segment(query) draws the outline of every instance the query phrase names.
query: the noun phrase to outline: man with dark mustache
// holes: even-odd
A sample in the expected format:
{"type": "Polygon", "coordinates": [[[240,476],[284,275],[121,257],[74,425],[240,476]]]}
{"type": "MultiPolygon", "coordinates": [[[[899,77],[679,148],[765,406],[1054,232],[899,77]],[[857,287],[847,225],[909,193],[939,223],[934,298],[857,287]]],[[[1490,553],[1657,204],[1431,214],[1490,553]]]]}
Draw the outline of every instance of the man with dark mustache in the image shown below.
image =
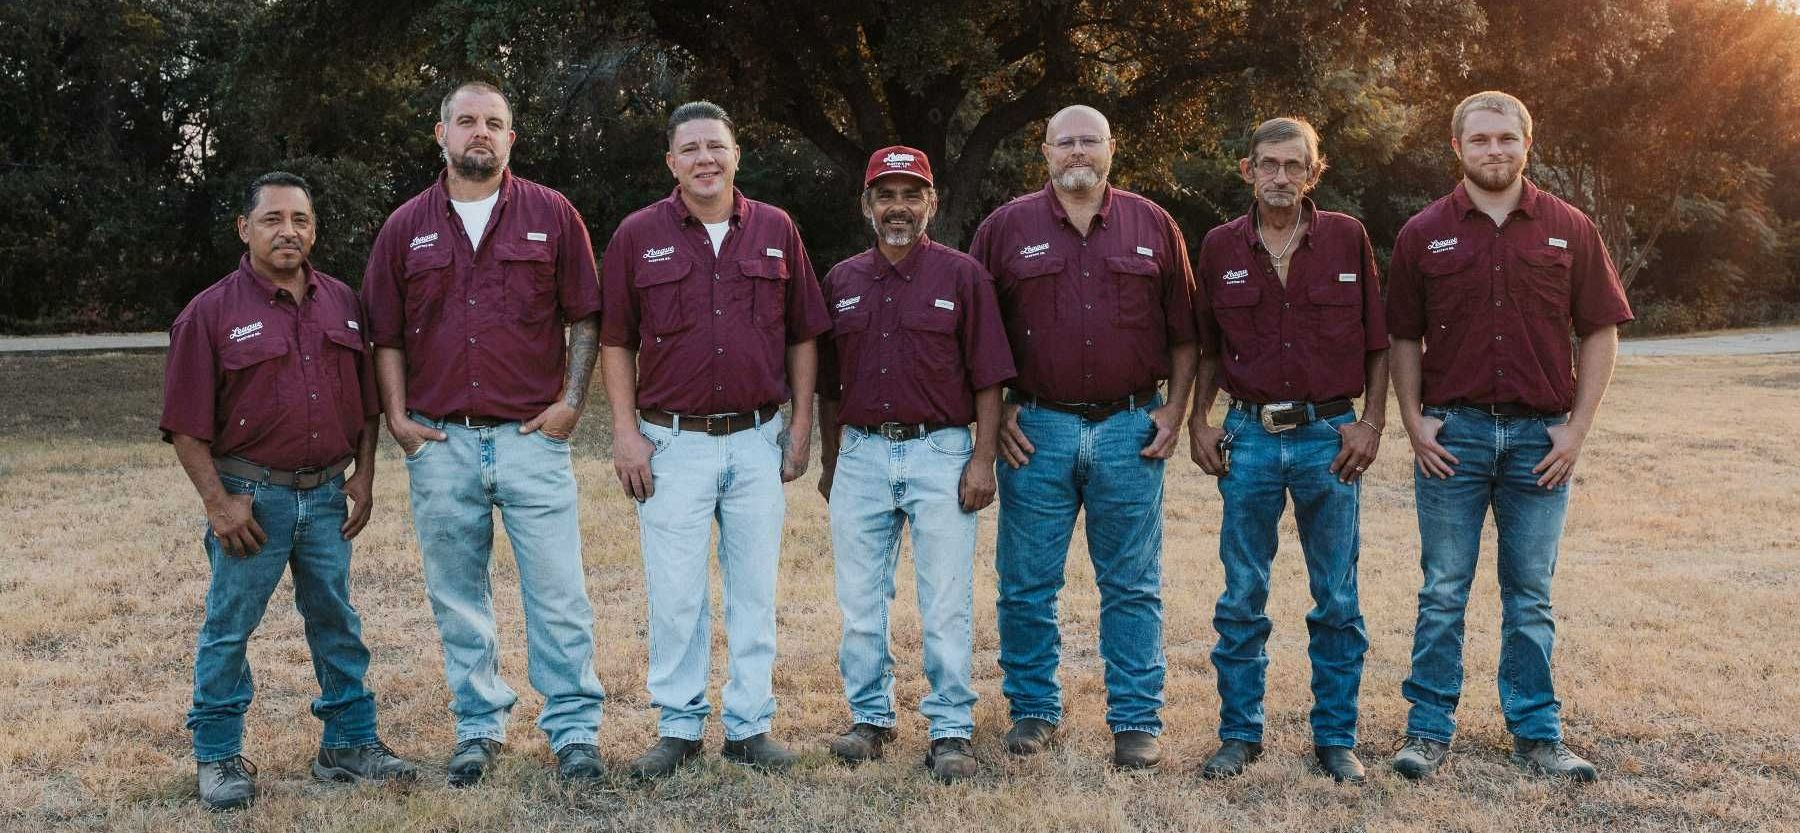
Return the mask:
{"type": "Polygon", "coordinates": [[[990,276],[973,258],[930,240],[925,233],[938,203],[929,160],[922,150],[895,145],[873,152],[867,164],[861,210],[876,235],[876,246],[835,265],[822,285],[834,326],[823,350],[819,385],[822,470],[818,488],[829,503],[838,601],[843,620],[839,663],[854,725],[828,745],[834,756],[853,763],[877,758],[896,735],[888,610],[893,598],[902,528],[910,521],[926,675],[933,692],[919,704],[930,724],[925,766],[942,782],[973,776],[977,768],[970,744],[976,695],[971,682],[973,564],[978,511],[993,502],[1001,385],[1014,371],[990,276]]]}
{"type": "Polygon", "coordinates": [[[1265,120],[1251,133],[1248,157],[1239,161],[1240,176],[1253,188],[1250,212],[1209,232],[1199,254],[1195,310],[1201,353],[1190,431],[1192,459],[1216,478],[1223,503],[1219,548],[1226,584],[1212,621],[1220,637],[1212,653],[1220,692],[1220,747],[1202,766],[1203,777],[1234,777],[1262,753],[1264,688],[1270,620],[1264,612],[1278,540],[1278,524],[1290,495],[1315,607],[1306,615],[1314,701],[1311,720],[1316,763],[1338,781],[1361,782],[1365,773],[1355,748],[1358,697],[1367,638],[1358,598],[1360,477],[1377,453],[1386,404],[1388,344],[1373,249],[1361,223],[1345,214],[1319,210],[1307,196],[1327,166],[1314,128],[1301,118],[1265,120]],[[1220,389],[1231,396],[1222,426],[1209,425],[1208,411],[1220,389]],[[1363,395],[1365,411],[1359,418],[1352,400],[1363,395]]]}
{"type": "Polygon", "coordinates": [[[1056,607],[1076,516],[1086,507],[1088,544],[1100,593],[1100,646],[1108,695],[1107,721],[1114,735],[1114,764],[1127,769],[1159,766],[1165,660],[1162,648],[1161,550],[1163,471],[1178,442],[1193,378],[1195,355],[1191,297],[1193,281],[1183,237],[1171,217],[1153,202],[1107,183],[1115,144],[1106,118],[1091,107],[1072,106],[1050,118],[1041,148],[1050,173],[1045,189],[1013,200],[992,213],[977,230],[970,252],[993,274],[1018,373],[1003,414],[999,446],[1008,466],[999,469],[998,606],[1001,663],[1013,725],[1007,736],[1008,751],[1021,755],[1040,753],[1054,738],[1063,713],[1057,674],[1060,646],[1056,607]],[[1156,390],[1162,379],[1170,380],[1167,400],[1156,390]]]}
{"type": "Polygon", "coordinates": [[[490,771],[518,695],[498,676],[499,650],[490,589],[494,507],[499,507],[517,567],[526,617],[529,679],[545,700],[538,719],[565,778],[596,779],[603,774],[596,744],[604,694],[593,667],[592,608],[585,590],[576,488],[568,444],[586,405],[597,349],[600,295],[589,235],[580,215],[560,193],[512,174],[507,165],[514,140],[511,105],[497,87],[476,81],[458,86],[443,98],[435,133],[447,165],[437,182],[392,213],[373,246],[364,287],[388,429],[407,456],[413,515],[429,594],[442,641],[458,741],[447,766],[451,786],[473,785],[490,771]]]}
{"type": "Polygon", "coordinates": [[[242,807],[256,799],[255,768],[242,755],[243,722],[254,692],[245,648],[282,576],[289,569],[321,692],[311,711],[325,723],[313,774],[323,780],[369,781],[412,780],[417,772],[377,738],[374,694],[364,685],[369,656],[349,593],[350,541],[362,530],[371,512],[379,403],[365,345],[360,306],[353,291],[307,261],[317,233],[309,184],[295,174],[275,171],[250,184],[236,230],[248,249],[237,270],[194,298],[171,327],[161,430],[205,504],[208,526],[204,542],[212,573],[195,660],[193,706],[189,714],[201,802],[214,811],[242,807]]]}

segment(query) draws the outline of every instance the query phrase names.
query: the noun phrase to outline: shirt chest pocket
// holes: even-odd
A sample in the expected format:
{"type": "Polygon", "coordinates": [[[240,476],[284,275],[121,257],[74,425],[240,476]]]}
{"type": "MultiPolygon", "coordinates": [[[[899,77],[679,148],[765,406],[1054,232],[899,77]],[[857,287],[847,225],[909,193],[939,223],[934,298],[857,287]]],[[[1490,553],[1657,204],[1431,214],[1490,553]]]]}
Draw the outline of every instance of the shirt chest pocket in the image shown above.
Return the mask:
{"type": "Polygon", "coordinates": [[[1360,275],[1354,281],[1337,281],[1334,274],[1329,280],[1314,283],[1308,287],[1307,298],[1316,331],[1338,347],[1348,347],[1361,342],[1362,301],[1360,275]]]}
{"type": "Polygon", "coordinates": [[[785,318],[789,273],[785,259],[763,257],[738,261],[739,270],[750,290],[753,323],[760,328],[780,328],[785,318]]]}
{"type": "Polygon", "coordinates": [[[1150,327],[1161,318],[1157,301],[1158,278],[1161,272],[1159,265],[1152,259],[1139,256],[1116,256],[1105,258],[1115,291],[1115,326],[1124,329],[1144,329],[1150,327]]]}
{"type": "MultiPolygon", "coordinates": [[[[693,326],[693,313],[683,308],[682,297],[684,280],[692,269],[692,264],[686,262],[671,261],[660,263],[645,264],[638,268],[633,279],[639,301],[641,327],[652,336],[663,336],[683,331],[693,326]]],[[[696,297],[695,302],[704,300],[696,297]]]]}
{"type": "Polygon", "coordinates": [[[406,319],[411,329],[416,329],[433,321],[440,310],[453,274],[451,249],[444,246],[435,245],[408,252],[404,262],[404,294],[406,319]]]}
{"type": "Polygon", "coordinates": [[[1442,327],[1467,317],[1487,300],[1489,283],[1486,276],[1478,269],[1473,253],[1452,252],[1442,254],[1428,254],[1421,261],[1418,268],[1423,277],[1427,322],[1442,327]]]}
{"type": "Polygon", "coordinates": [[[1259,335],[1256,320],[1256,309],[1260,303],[1261,288],[1253,285],[1223,286],[1210,294],[1210,302],[1214,318],[1221,330],[1227,351],[1236,354],[1255,349],[1259,335]]]}
{"type": "MultiPolygon", "coordinates": [[[[1002,295],[1011,299],[1008,305],[1017,310],[1017,317],[1025,327],[1045,327],[1060,320],[1057,277],[1064,271],[1065,261],[1061,258],[1040,256],[1032,259],[1017,261],[1007,269],[1012,279],[1000,285],[1002,295]]],[[[1008,319],[1016,317],[1009,314],[1008,319]]]]}
{"type": "Polygon", "coordinates": [[[220,364],[225,374],[225,389],[230,395],[229,401],[221,402],[218,412],[226,415],[233,424],[247,418],[254,421],[256,415],[269,413],[284,405],[295,403],[287,393],[283,377],[287,371],[287,357],[292,350],[287,338],[265,334],[263,336],[227,344],[220,350],[220,364]]]}
{"type": "Polygon", "coordinates": [[[954,374],[958,367],[957,312],[933,307],[925,309],[903,310],[900,318],[901,328],[905,333],[914,364],[921,374],[932,377],[942,377],[954,374]]]}
{"type": "Polygon", "coordinates": [[[321,353],[326,373],[335,385],[337,394],[341,397],[352,396],[358,398],[360,408],[361,389],[358,368],[364,359],[365,343],[359,332],[347,329],[331,328],[325,330],[321,353]]]}
{"type": "Polygon", "coordinates": [[[1513,302],[1528,314],[1555,320],[1570,320],[1572,254],[1563,248],[1549,248],[1518,251],[1518,263],[1509,280],[1509,294],[1513,302]]]}
{"type": "Polygon", "coordinates": [[[502,269],[508,309],[523,323],[542,323],[557,309],[555,263],[554,250],[550,241],[504,241],[494,243],[494,254],[502,269]]]}

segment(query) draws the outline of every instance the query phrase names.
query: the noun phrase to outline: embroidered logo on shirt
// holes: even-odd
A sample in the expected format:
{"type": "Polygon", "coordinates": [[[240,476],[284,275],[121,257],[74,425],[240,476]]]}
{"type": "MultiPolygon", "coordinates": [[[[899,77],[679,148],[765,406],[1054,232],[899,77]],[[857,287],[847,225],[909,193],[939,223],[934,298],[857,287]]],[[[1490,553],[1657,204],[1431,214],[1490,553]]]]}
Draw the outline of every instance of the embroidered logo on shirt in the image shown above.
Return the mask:
{"type": "Polygon", "coordinates": [[[860,295],[838,300],[835,305],[836,311],[841,313],[852,309],[862,300],[860,295]]]}
{"type": "Polygon", "coordinates": [[[1435,240],[1430,242],[1427,246],[1428,252],[1435,253],[1446,251],[1454,248],[1458,242],[1458,238],[1447,238],[1449,239],[1435,240]]]}
{"type": "Polygon", "coordinates": [[[1354,282],[1358,279],[1358,275],[1355,273],[1339,273],[1336,279],[1340,282],[1354,282]]]}
{"type": "Polygon", "coordinates": [[[1038,244],[1025,246],[1019,250],[1019,254],[1023,257],[1028,259],[1039,256],[1047,252],[1050,247],[1050,243],[1047,242],[1038,244]]]}
{"type": "Polygon", "coordinates": [[[1236,270],[1229,270],[1222,274],[1222,281],[1227,284],[1239,284],[1244,282],[1249,276],[1249,270],[1245,269],[1240,269],[1236,270]]]}
{"type": "Polygon", "coordinates": [[[357,321],[353,320],[347,320],[346,324],[350,330],[360,330],[359,325],[357,321]]]}
{"type": "Polygon", "coordinates": [[[955,306],[954,302],[944,299],[934,299],[934,305],[935,307],[947,310],[954,310],[955,306]]]}
{"type": "Polygon", "coordinates": [[[1152,249],[1142,246],[1138,246],[1135,250],[1137,254],[1147,257],[1154,257],[1154,253],[1152,249]]]}
{"type": "Polygon", "coordinates": [[[765,251],[766,256],[777,258],[783,258],[784,256],[783,250],[776,248],[766,248],[765,251]]]}
{"type": "Polygon", "coordinates": [[[530,241],[547,242],[548,237],[546,232],[527,232],[525,235],[526,239],[530,241]]]}
{"type": "Polygon", "coordinates": [[[412,238],[410,245],[411,251],[433,246],[439,235],[435,231],[433,233],[412,238]]]}
{"type": "Polygon", "coordinates": [[[229,337],[232,342],[237,343],[257,337],[264,325],[260,320],[249,324],[237,327],[230,331],[229,337]]]}
{"type": "Polygon", "coordinates": [[[1554,237],[1550,237],[1547,241],[1550,246],[1566,249],[1568,248],[1568,243],[1565,239],[1554,237]]]}
{"type": "Polygon", "coordinates": [[[643,254],[643,259],[649,262],[662,262],[670,259],[677,249],[673,246],[666,246],[668,247],[646,249],[643,254]]]}

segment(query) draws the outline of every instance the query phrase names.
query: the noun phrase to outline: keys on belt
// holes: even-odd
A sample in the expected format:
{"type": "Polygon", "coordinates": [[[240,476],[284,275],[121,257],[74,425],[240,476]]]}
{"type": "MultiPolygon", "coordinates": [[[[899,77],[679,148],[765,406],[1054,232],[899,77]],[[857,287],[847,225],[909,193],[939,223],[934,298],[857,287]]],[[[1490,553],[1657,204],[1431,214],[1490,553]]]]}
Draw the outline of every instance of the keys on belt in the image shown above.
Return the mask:
{"type": "Polygon", "coordinates": [[[1232,399],[1231,407],[1257,418],[1267,432],[1273,434],[1291,430],[1317,420],[1330,418],[1349,412],[1354,406],[1349,398],[1339,398],[1318,403],[1300,402],[1281,402],[1264,404],[1232,399]]]}

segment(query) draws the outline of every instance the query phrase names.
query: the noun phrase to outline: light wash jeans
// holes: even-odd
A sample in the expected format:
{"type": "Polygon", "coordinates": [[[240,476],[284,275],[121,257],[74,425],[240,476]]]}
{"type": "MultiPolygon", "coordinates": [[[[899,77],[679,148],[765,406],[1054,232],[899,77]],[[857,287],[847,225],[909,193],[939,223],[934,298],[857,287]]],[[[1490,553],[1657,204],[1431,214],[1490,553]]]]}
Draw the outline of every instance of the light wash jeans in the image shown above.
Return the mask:
{"type": "Polygon", "coordinates": [[[446,432],[447,441],[428,441],[408,460],[413,518],[423,559],[426,587],[440,632],[458,742],[482,737],[504,743],[508,718],[518,696],[499,675],[499,646],[493,611],[490,565],[493,541],[493,510],[497,507],[514,552],[525,613],[529,680],[546,701],[537,721],[554,751],[572,743],[596,743],[605,693],[594,671],[593,611],[585,589],[575,483],[568,444],[536,432],[520,436],[517,422],[475,429],[414,414],[413,419],[446,432]]]}
{"type": "Polygon", "coordinates": [[[306,637],[321,695],[311,703],[311,712],[324,723],[323,748],[346,748],[364,745],[377,739],[374,695],[363,683],[370,656],[361,638],[361,621],[349,598],[350,543],[339,534],[347,509],[340,476],[311,489],[300,490],[220,475],[226,492],[253,495],[252,516],[268,537],[258,553],[243,557],[227,555],[209,525],[203,541],[212,572],[196,653],[193,700],[186,725],[193,733],[194,756],[201,763],[228,759],[241,753],[244,716],[253,697],[253,677],[246,655],[247,644],[284,572],[292,570],[296,606],[304,621],[306,637]]]}
{"type": "Polygon", "coordinates": [[[1217,481],[1223,504],[1219,550],[1226,586],[1215,608],[1213,624],[1220,637],[1211,655],[1220,695],[1220,739],[1259,742],[1263,740],[1265,675],[1269,660],[1265,647],[1272,623],[1264,612],[1270,589],[1271,566],[1279,546],[1278,525],[1290,493],[1314,608],[1306,615],[1314,702],[1310,720],[1315,746],[1355,747],[1359,688],[1368,640],[1358,601],[1359,481],[1346,484],[1328,469],[1341,447],[1339,431],[1356,421],[1354,412],[1313,422],[1276,434],[1269,434],[1256,418],[1232,408],[1224,421],[1232,456],[1229,473],[1217,481]]]}
{"type": "Polygon", "coordinates": [[[1077,514],[1087,508],[1087,540],[1100,594],[1100,648],[1108,697],[1107,722],[1112,732],[1137,731],[1160,734],[1165,666],[1160,592],[1164,461],[1138,455],[1156,431],[1148,412],[1162,403],[1158,395],[1149,402],[1094,423],[1077,415],[1026,404],[1019,410],[1018,425],[1036,449],[1028,464],[1016,470],[1003,463],[998,466],[999,514],[997,544],[999,656],[1012,721],[1035,718],[1058,724],[1063,716],[1061,691],[1056,674],[1061,655],[1056,598],[1064,583],[1066,556],[1077,514]]]}
{"type": "Polygon", "coordinates": [[[1414,472],[1423,574],[1410,675],[1403,685],[1403,695],[1412,703],[1406,733],[1447,743],[1452,739],[1463,680],[1464,615],[1477,563],[1482,527],[1491,506],[1498,533],[1497,569],[1502,608],[1501,647],[1497,683],[1507,729],[1524,740],[1560,741],[1560,702],[1555,694],[1551,671],[1555,624],[1549,596],[1569,497],[1568,484],[1551,489],[1540,487],[1531,469],[1552,449],[1546,427],[1566,423],[1566,415],[1541,418],[1496,417],[1482,411],[1465,408],[1425,408],[1425,415],[1444,420],[1437,441],[1460,461],[1451,479],[1429,478],[1414,472]]]}
{"type": "Polygon", "coordinates": [[[889,643],[889,608],[894,596],[902,527],[910,520],[926,676],[933,692],[920,703],[920,711],[929,721],[930,738],[971,737],[976,694],[972,688],[972,580],[978,515],[960,509],[960,481],[974,450],[969,427],[946,427],[919,439],[895,442],[848,425],[844,430],[829,504],[838,603],[843,617],[840,668],[853,721],[885,727],[895,726],[893,661],[889,643]]]}
{"type": "Polygon", "coordinates": [[[639,421],[639,429],[655,448],[650,462],[655,493],[638,507],[649,611],[649,667],[646,684],[653,704],[661,709],[659,735],[697,741],[711,708],[706,696],[710,666],[711,618],[708,582],[709,542],[713,522],[718,524],[718,552],[723,588],[729,678],[722,691],[724,736],[736,741],[769,731],[777,704],[772,689],[772,668],[776,652],[775,596],[785,503],[780,474],[783,421],[779,414],[754,428],[723,436],[666,428],[639,421]]]}

